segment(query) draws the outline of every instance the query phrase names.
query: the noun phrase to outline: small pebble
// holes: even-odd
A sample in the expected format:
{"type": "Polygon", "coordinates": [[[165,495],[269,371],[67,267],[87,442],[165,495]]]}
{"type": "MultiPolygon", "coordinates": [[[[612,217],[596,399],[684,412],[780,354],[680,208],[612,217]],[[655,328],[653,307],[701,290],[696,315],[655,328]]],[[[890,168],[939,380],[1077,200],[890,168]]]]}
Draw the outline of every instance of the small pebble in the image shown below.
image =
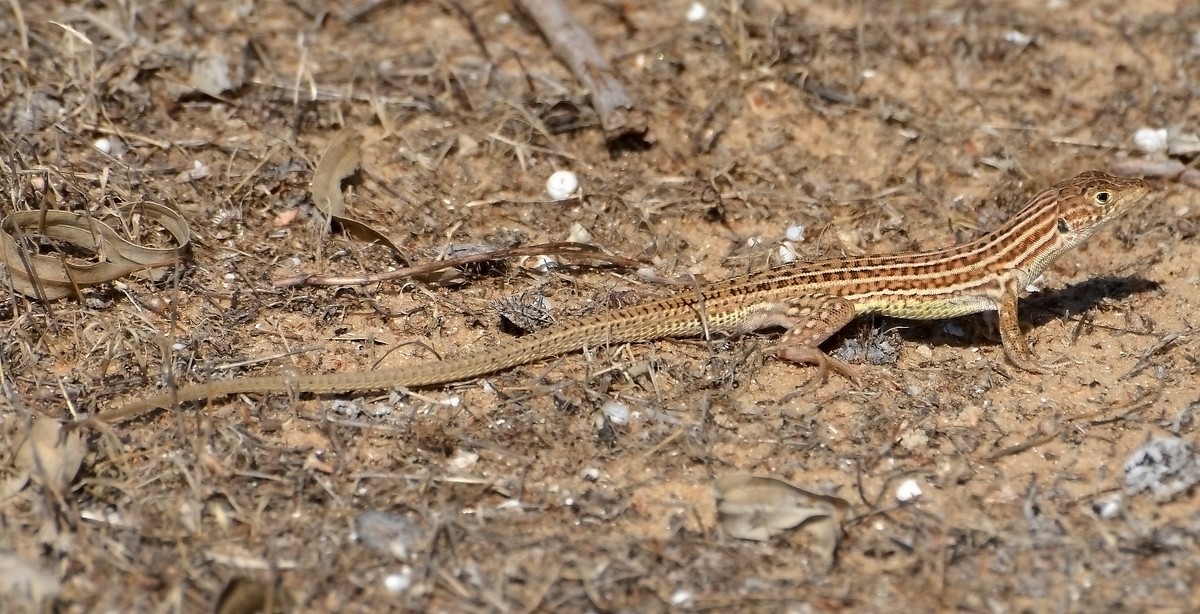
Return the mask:
{"type": "Polygon", "coordinates": [[[690,22],[697,22],[703,20],[707,15],[707,10],[705,6],[699,2],[692,2],[686,13],[686,19],[690,22]]]}
{"type": "Polygon", "coordinates": [[[897,489],[895,497],[900,503],[907,503],[921,496],[923,492],[916,480],[910,478],[902,482],[897,489]]]}
{"type": "Polygon", "coordinates": [[[1016,30],[1009,30],[1004,34],[1004,38],[1007,42],[1022,46],[1028,46],[1032,41],[1032,37],[1029,35],[1016,30]]]}
{"type": "Polygon", "coordinates": [[[1116,495],[1097,502],[1093,507],[1098,516],[1104,519],[1111,519],[1116,517],[1122,512],[1122,499],[1120,495],[1116,495]]]}
{"type": "Polygon", "coordinates": [[[571,171],[561,170],[553,173],[546,182],[546,190],[552,200],[558,201],[566,199],[573,195],[579,187],[579,181],[577,175],[571,171]]]}
{"type": "Polygon", "coordinates": [[[1168,149],[1169,143],[1169,132],[1165,129],[1140,128],[1136,131],[1133,139],[1136,146],[1144,151],[1149,153],[1164,152],[1168,149]]]}
{"type": "Polygon", "coordinates": [[[694,601],[695,595],[691,590],[681,588],[673,592],[670,597],[670,602],[673,607],[684,607],[689,605],[694,601]]]}
{"type": "Polygon", "coordinates": [[[405,591],[412,585],[412,569],[406,565],[400,572],[387,575],[384,580],[385,587],[390,593],[397,594],[405,591]]]}

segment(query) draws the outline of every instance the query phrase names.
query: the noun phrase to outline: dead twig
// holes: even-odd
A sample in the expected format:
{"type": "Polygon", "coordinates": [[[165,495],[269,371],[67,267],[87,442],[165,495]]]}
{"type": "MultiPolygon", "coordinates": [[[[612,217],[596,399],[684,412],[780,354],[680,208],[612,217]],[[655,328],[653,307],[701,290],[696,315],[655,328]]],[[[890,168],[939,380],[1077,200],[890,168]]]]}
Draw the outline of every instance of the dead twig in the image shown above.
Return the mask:
{"type": "Polygon", "coordinates": [[[1127,176],[1161,177],[1196,187],[1200,187],[1200,169],[1190,167],[1176,160],[1155,160],[1123,159],[1110,164],[1110,170],[1115,174],[1127,176]]]}
{"type": "Polygon", "coordinates": [[[1145,369],[1150,363],[1150,359],[1172,345],[1183,336],[1179,333],[1169,332],[1158,339],[1155,344],[1145,350],[1133,368],[1119,378],[1119,380],[1125,380],[1133,377],[1145,369]]]}
{"type": "Polygon", "coordinates": [[[566,242],[554,242],[529,246],[508,248],[432,262],[387,272],[353,276],[303,275],[273,281],[273,286],[277,288],[306,285],[322,286],[359,285],[410,277],[416,277],[447,269],[486,261],[525,256],[546,255],[567,255],[594,259],[624,267],[633,268],[641,266],[642,262],[637,260],[608,254],[593,246],[580,243],[566,242]]]}
{"type": "Polygon", "coordinates": [[[590,93],[593,106],[599,117],[601,125],[608,139],[612,140],[631,134],[645,134],[648,129],[645,116],[635,110],[634,104],[586,29],[559,0],[518,0],[517,5],[535,21],[554,51],[590,93]]]}

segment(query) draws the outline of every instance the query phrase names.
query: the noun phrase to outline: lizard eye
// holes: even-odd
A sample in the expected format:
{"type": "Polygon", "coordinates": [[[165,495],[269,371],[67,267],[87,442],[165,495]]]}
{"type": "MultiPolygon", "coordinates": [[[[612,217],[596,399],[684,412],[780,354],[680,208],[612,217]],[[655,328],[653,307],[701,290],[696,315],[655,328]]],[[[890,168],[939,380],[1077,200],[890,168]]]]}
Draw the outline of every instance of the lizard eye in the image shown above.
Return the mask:
{"type": "Polygon", "coordinates": [[[1070,232],[1070,226],[1064,218],[1059,218],[1057,225],[1057,231],[1061,234],[1066,234],[1070,232]]]}
{"type": "Polygon", "coordinates": [[[1097,203],[1101,205],[1105,205],[1109,203],[1111,199],[1111,194],[1106,191],[1101,191],[1096,194],[1094,198],[1097,203]]]}

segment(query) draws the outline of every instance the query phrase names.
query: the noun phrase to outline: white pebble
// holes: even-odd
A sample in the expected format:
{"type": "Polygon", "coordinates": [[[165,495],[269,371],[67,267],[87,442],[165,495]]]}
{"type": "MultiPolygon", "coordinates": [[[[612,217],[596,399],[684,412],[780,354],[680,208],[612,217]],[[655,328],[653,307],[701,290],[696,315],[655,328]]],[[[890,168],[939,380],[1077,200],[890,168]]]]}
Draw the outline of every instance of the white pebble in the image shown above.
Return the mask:
{"type": "Polygon", "coordinates": [[[669,600],[672,606],[679,607],[684,607],[690,605],[694,600],[695,596],[694,592],[688,589],[680,588],[672,593],[669,600]]]}
{"type": "Polygon", "coordinates": [[[106,138],[101,138],[93,141],[93,147],[102,153],[107,155],[112,153],[112,143],[110,139],[106,138]]]}
{"type": "Polygon", "coordinates": [[[1004,33],[1004,38],[1007,42],[1022,46],[1027,46],[1033,41],[1031,36],[1016,30],[1011,30],[1004,33]]]}
{"type": "Polygon", "coordinates": [[[406,565],[400,572],[387,575],[384,580],[385,589],[394,594],[400,593],[405,591],[412,585],[412,569],[406,565]]]}
{"type": "Polygon", "coordinates": [[[1152,153],[1157,152],[1163,152],[1167,150],[1169,145],[1169,135],[1167,129],[1140,128],[1135,133],[1134,138],[1134,142],[1136,146],[1146,152],[1152,153]]]}
{"type": "Polygon", "coordinates": [[[897,489],[895,496],[898,501],[902,503],[907,503],[921,496],[923,492],[916,480],[910,478],[901,483],[897,489]]]}
{"type": "Polygon", "coordinates": [[[802,242],[804,239],[806,230],[803,225],[794,225],[788,227],[785,232],[785,237],[788,241],[795,242],[802,242]]]}
{"type": "Polygon", "coordinates": [[[686,13],[686,19],[690,22],[697,22],[706,18],[707,11],[704,5],[699,2],[692,2],[686,13]]]}
{"type": "Polygon", "coordinates": [[[546,182],[546,189],[551,199],[556,201],[563,200],[573,195],[579,187],[579,181],[577,175],[571,171],[561,170],[553,173],[546,182]]]}
{"type": "Polygon", "coordinates": [[[624,425],[629,423],[631,418],[631,412],[628,406],[622,403],[614,401],[608,401],[602,405],[601,410],[613,424],[620,425],[624,425]]]}
{"type": "Polygon", "coordinates": [[[1120,495],[1116,495],[1097,502],[1094,507],[1097,514],[1104,519],[1111,519],[1116,517],[1122,512],[1122,499],[1120,495]]]}

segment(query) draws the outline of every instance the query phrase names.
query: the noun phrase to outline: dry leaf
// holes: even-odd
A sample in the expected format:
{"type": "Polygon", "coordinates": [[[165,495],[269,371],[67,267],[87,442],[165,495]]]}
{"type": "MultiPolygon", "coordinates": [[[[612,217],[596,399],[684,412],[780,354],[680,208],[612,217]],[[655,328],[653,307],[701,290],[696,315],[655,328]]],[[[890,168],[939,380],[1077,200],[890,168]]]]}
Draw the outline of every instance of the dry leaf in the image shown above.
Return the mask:
{"type": "Polygon", "coordinates": [[[235,577],[229,581],[219,597],[214,608],[215,614],[247,614],[285,612],[293,609],[293,604],[289,595],[278,584],[270,585],[252,579],[241,577],[235,577]]]}
{"type": "Polygon", "coordinates": [[[64,432],[60,422],[47,418],[38,418],[33,421],[29,433],[19,445],[14,460],[14,464],[19,474],[26,476],[58,492],[64,492],[72,483],[82,463],[86,450],[84,440],[77,431],[64,432]]]}
{"type": "Polygon", "coordinates": [[[375,241],[387,246],[399,255],[399,250],[384,234],[346,214],[344,198],[340,183],[355,172],[360,164],[362,137],[354,130],[346,127],[335,137],[318,163],[314,173],[312,195],[313,203],[326,215],[326,223],[335,221],[347,232],[357,238],[367,241],[375,241]]]}
{"type": "Polygon", "coordinates": [[[164,227],[174,238],[177,246],[173,248],[153,248],[134,244],[124,239],[114,228],[88,215],[65,211],[20,211],[12,213],[0,223],[0,262],[5,263],[13,288],[29,297],[51,300],[75,294],[79,288],[106,283],[138,271],[174,265],[181,260],[190,240],[190,232],[186,222],[179,213],[165,206],[153,203],[143,203],[122,208],[122,213],[128,216],[139,215],[164,227]],[[22,239],[29,235],[39,235],[51,240],[66,243],[77,249],[94,254],[99,261],[86,263],[73,262],[60,255],[38,254],[36,249],[23,244],[22,239]]]}
{"type": "Polygon", "coordinates": [[[840,515],[849,505],[844,499],[810,492],[773,478],[736,474],[720,478],[715,483],[718,517],[722,525],[730,535],[741,539],[764,541],[787,530],[800,526],[811,536],[813,549],[831,563],[840,532],[840,515]]]}
{"type": "Polygon", "coordinates": [[[345,205],[341,187],[341,181],[352,175],[358,168],[360,164],[362,137],[352,129],[347,128],[340,131],[328,147],[318,163],[314,173],[312,197],[315,204],[329,219],[345,215],[345,205]]]}

